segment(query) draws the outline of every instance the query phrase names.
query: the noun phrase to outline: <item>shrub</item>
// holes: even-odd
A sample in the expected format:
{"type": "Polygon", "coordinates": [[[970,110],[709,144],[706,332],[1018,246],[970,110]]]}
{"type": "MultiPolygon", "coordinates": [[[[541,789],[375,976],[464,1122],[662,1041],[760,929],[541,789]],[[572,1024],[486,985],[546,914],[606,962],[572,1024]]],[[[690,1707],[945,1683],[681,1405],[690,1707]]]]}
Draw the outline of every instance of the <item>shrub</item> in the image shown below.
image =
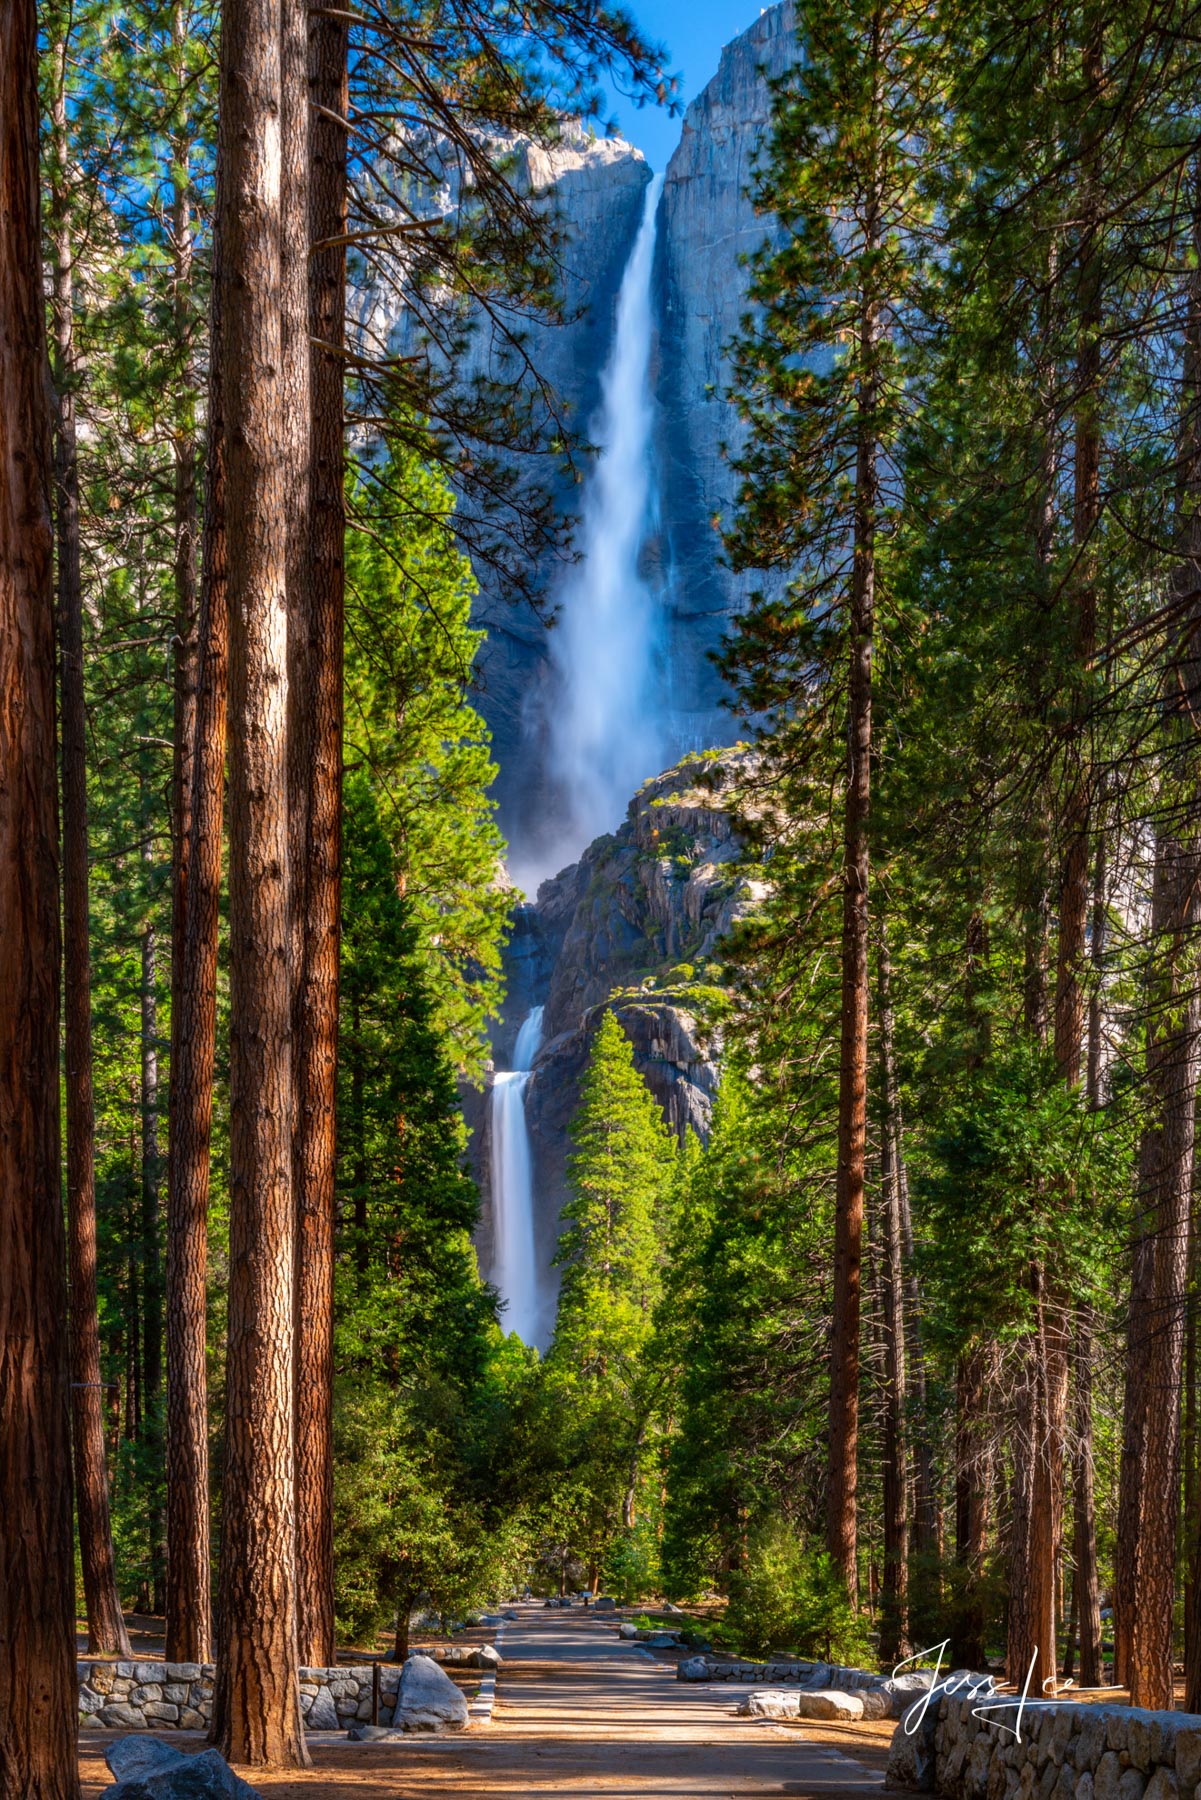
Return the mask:
{"type": "Polygon", "coordinates": [[[746,1654],[760,1656],[788,1650],[805,1657],[861,1666],[872,1654],[865,1622],[849,1602],[842,1578],[826,1553],[811,1551],[784,1521],[776,1519],[758,1529],[750,1538],[743,1568],[731,1577],[726,1624],[734,1640],[746,1654]]]}

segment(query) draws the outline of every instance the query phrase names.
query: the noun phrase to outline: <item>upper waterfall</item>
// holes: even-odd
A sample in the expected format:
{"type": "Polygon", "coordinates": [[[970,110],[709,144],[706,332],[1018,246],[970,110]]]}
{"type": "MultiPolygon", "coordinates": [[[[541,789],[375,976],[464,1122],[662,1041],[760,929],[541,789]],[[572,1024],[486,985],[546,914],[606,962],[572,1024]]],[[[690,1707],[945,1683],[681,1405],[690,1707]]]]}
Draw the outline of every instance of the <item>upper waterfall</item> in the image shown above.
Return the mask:
{"type": "Polygon", "coordinates": [[[601,412],[595,433],[601,449],[585,490],[579,546],[580,561],[560,594],[561,618],[550,642],[555,673],[550,739],[552,776],[562,795],[559,853],[574,856],[596,836],[619,825],[631,793],[660,766],[662,752],[653,689],[660,626],[658,598],[640,573],[640,559],[653,509],[652,450],[653,405],[650,371],[654,327],[652,280],[661,176],[647,187],[640,226],[619,289],[612,346],[603,375],[601,412]]]}

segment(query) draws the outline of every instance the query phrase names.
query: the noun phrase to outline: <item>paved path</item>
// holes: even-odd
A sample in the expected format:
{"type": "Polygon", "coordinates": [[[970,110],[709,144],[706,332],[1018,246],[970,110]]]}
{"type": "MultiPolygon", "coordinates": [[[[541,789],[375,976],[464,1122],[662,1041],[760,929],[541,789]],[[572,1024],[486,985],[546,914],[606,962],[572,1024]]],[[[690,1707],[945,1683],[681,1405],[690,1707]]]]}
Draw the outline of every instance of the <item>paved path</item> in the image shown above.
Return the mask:
{"type": "Polygon", "coordinates": [[[733,1716],[739,1696],[728,1689],[677,1682],[674,1667],[619,1639],[602,1615],[522,1607],[499,1639],[503,1661],[491,1723],[459,1736],[373,1746],[314,1746],[314,1769],[304,1777],[251,1778],[273,1800],[315,1800],[318,1794],[348,1800],[550,1800],[740,1800],[753,1796],[807,1796],[814,1800],[873,1800],[882,1785],[882,1775],[797,1729],[733,1716]]]}

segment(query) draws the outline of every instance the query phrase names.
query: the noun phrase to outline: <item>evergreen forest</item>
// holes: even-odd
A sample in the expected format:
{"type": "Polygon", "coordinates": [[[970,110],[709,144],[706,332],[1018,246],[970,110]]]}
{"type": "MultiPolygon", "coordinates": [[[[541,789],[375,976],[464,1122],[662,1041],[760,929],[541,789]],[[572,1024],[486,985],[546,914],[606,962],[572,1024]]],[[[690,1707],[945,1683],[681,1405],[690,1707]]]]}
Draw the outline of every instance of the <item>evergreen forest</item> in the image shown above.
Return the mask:
{"type": "Polygon", "coordinates": [[[585,1016],[586,1060],[566,1134],[548,1341],[524,1342],[479,1250],[498,1206],[477,1141],[518,941],[482,672],[498,604],[535,636],[561,629],[539,571],[566,565],[596,448],[540,357],[569,320],[566,223],[526,173],[576,119],[603,141],[613,106],[680,108],[670,51],[609,0],[0,0],[0,1800],[78,1800],[76,1654],[215,1666],[209,1742],[243,1770],[307,1768],[299,1670],[406,1657],[513,1601],[609,1596],[643,1623],[675,1616],[717,1651],[882,1669],[937,1660],[1051,1697],[1068,1681],[1138,1707],[1201,1713],[1201,472],[1201,7],[1177,0],[795,0],[796,66],[775,81],[747,192],[763,225],[723,380],[742,427],[727,452],[739,503],[713,520],[714,551],[748,596],[719,653],[726,735],[685,760],[695,794],[720,793],[733,830],[728,928],[701,964],[675,958],[670,984],[717,1073],[704,1118],[673,1116],[631,1032],[656,983],[619,981],[585,1016]],[[409,322],[403,338],[378,328],[381,292],[409,322]]]}

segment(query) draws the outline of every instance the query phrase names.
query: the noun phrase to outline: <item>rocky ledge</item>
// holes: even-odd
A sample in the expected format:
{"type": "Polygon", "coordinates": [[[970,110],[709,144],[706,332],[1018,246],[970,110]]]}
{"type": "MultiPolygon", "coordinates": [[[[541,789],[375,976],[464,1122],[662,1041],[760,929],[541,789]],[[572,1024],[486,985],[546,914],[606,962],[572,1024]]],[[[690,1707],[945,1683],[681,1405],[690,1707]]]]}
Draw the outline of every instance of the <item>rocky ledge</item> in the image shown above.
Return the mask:
{"type": "MultiPolygon", "coordinates": [[[[509,994],[505,1027],[495,1042],[497,1067],[510,1067],[516,1031],[532,1006],[544,1004],[543,1039],[525,1095],[537,1200],[536,1237],[540,1263],[551,1266],[566,1189],[567,1128],[576,1108],[593,1038],[605,1010],[615,1011],[633,1046],[635,1063],[679,1138],[689,1129],[706,1138],[717,1082],[722,998],[717,982],[722,942],[761,895],[738,868],[742,849],[733,808],[755,753],[739,746],[686,757],[639,789],[618,832],[597,839],[577,862],[540,886],[535,903],[518,907],[507,959],[509,994]]],[[[484,1201],[480,1239],[481,1267],[492,1268],[487,1096],[467,1109],[474,1140],[473,1160],[484,1201]]]]}

